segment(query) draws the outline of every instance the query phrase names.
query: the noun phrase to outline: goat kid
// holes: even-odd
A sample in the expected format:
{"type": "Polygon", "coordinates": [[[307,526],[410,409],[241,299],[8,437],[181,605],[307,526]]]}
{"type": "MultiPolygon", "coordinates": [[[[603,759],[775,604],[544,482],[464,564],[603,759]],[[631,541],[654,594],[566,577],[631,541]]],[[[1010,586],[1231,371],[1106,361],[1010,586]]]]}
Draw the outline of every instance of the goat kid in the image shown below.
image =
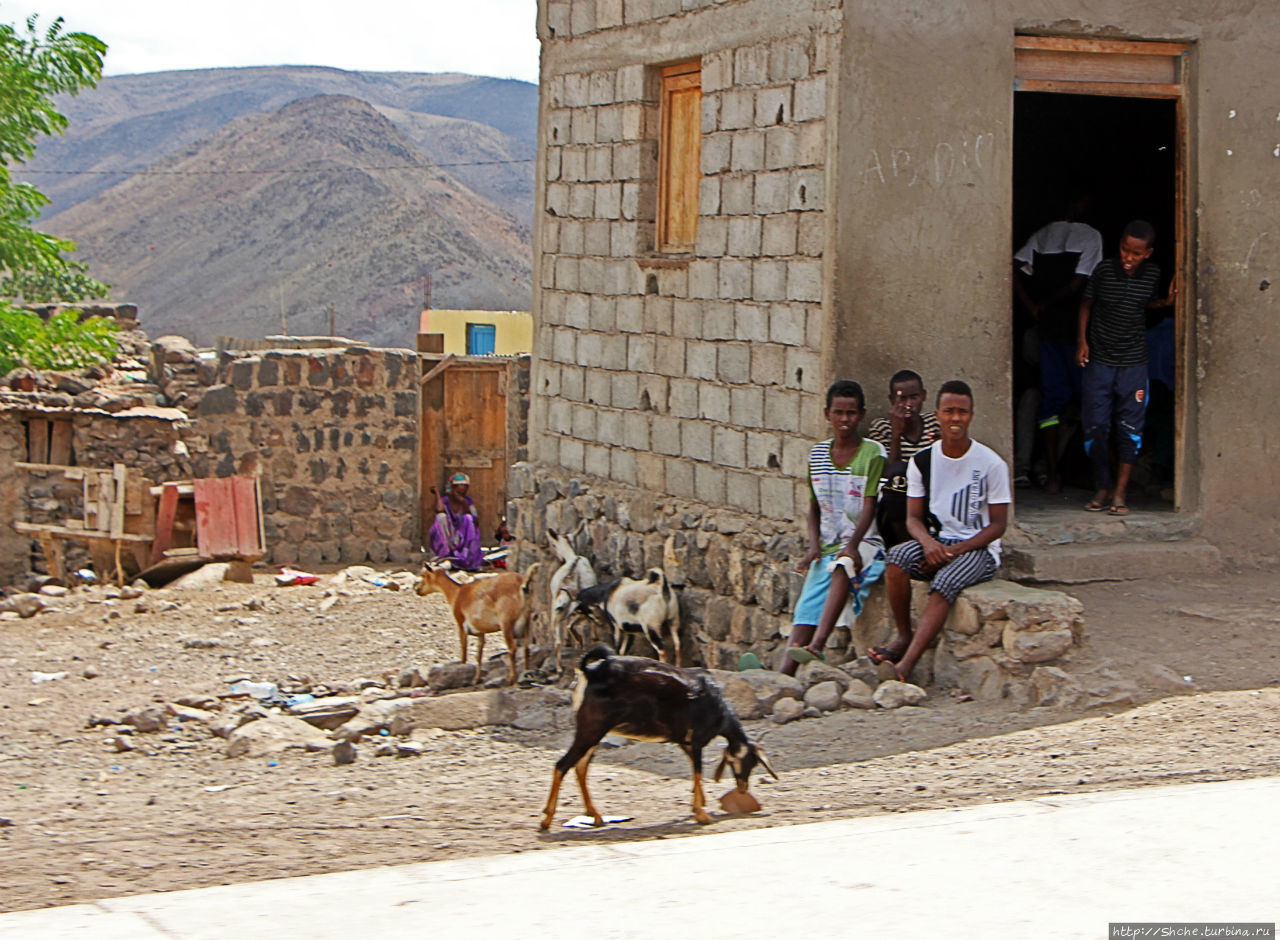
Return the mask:
{"type": "Polygon", "coordinates": [[[549,595],[551,600],[550,619],[550,632],[554,642],[556,670],[560,670],[562,665],[562,649],[565,630],[571,631],[580,645],[584,639],[576,628],[571,612],[574,598],[582,589],[597,585],[597,576],[589,561],[575,551],[569,537],[557,533],[554,529],[547,528],[548,542],[563,563],[552,573],[549,584],[549,595]]]}
{"type": "Polygon", "coordinates": [[[643,635],[664,662],[672,661],[678,666],[681,661],[679,600],[661,568],[651,568],[644,579],[622,578],[584,589],[578,593],[573,611],[603,623],[613,636],[615,645],[620,651],[627,652],[633,634],[643,635]],[[663,634],[670,636],[673,660],[669,660],[663,634]]]}
{"type": "Polygon", "coordinates": [[[556,763],[549,795],[539,827],[549,829],[558,805],[561,782],[570,768],[574,768],[586,811],[600,827],[604,819],[590,797],[586,779],[590,761],[599,742],[610,732],[639,740],[675,743],[687,754],[692,766],[692,812],[697,823],[710,823],[702,782],[702,750],[714,737],[723,736],[727,745],[712,778],[718,782],[727,766],[732,771],[739,793],[748,793],[751,772],[759,765],[777,780],[763,750],[749,740],[733,709],[724,700],[717,686],[701,671],[677,668],[651,659],[618,655],[601,643],[584,655],[580,663],[578,683],[574,692],[576,727],[574,739],[567,753],[556,763]]]}
{"type": "Polygon", "coordinates": [[[415,592],[422,597],[435,592],[444,595],[452,610],[458,629],[462,662],[467,663],[468,634],[478,639],[476,658],[478,682],[482,674],[485,638],[488,633],[501,632],[508,651],[508,684],[515,684],[517,677],[516,663],[517,643],[523,646],[525,671],[529,669],[528,626],[530,611],[530,585],[533,576],[542,562],[532,565],[523,575],[513,572],[505,572],[490,576],[482,576],[466,583],[459,583],[452,578],[447,567],[425,564],[415,592]]]}

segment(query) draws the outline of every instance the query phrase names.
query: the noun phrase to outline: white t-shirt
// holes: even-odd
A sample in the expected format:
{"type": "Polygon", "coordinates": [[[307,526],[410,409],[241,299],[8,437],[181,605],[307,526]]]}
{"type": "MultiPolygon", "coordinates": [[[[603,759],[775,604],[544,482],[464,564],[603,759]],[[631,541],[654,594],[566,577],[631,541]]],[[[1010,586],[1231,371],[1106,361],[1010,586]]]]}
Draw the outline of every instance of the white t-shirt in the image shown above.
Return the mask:
{"type": "MultiPolygon", "coordinates": [[[[990,523],[989,505],[1012,502],[1007,464],[990,448],[976,441],[971,441],[969,449],[962,457],[953,459],[942,454],[942,441],[931,445],[931,474],[928,494],[914,456],[909,464],[907,475],[907,496],[921,498],[928,496],[928,508],[941,523],[940,539],[965,540],[975,535],[990,523]]],[[[1000,560],[1000,540],[994,540],[988,547],[996,561],[1000,560]]]]}
{"type": "Polygon", "coordinates": [[[1102,259],[1103,243],[1101,234],[1094,228],[1084,223],[1064,221],[1058,221],[1049,224],[1036,231],[1014,256],[1014,260],[1022,263],[1022,270],[1029,275],[1033,273],[1034,256],[1037,252],[1045,255],[1069,253],[1079,253],[1079,259],[1074,273],[1088,277],[1102,259]]]}

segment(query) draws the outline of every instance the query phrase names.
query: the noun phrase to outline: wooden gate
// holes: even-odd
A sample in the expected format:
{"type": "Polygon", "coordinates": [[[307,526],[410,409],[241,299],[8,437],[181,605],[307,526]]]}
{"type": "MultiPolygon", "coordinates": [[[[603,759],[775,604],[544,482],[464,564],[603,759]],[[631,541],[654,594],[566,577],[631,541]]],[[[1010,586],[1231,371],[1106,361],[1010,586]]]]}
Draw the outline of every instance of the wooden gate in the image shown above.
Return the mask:
{"type": "Polygon", "coordinates": [[[437,510],[437,494],[444,491],[448,477],[459,471],[470,477],[470,496],[476,503],[482,540],[487,546],[494,543],[494,533],[505,513],[506,494],[505,485],[508,466],[508,396],[510,364],[506,359],[476,359],[449,356],[437,361],[424,360],[421,426],[422,535],[425,545],[437,510]]]}

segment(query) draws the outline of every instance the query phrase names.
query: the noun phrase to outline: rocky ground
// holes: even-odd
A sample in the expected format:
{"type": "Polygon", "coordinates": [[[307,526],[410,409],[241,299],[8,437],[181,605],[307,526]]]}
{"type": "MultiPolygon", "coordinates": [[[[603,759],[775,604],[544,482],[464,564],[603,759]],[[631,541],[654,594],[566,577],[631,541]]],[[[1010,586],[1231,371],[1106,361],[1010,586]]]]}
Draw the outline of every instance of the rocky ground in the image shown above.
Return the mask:
{"type": "MultiPolygon", "coordinates": [[[[279,586],[265,570],[249,585],[216,582],[138,592],[91,588],[41,600],[48,606],[34,616],[0,613],[0,842],[6,860],[0,910],[18,910],[121,895],[460,856],[550,850],[566,843],[657,838],[1127,786],[1280,774],[1280,578],[1270,572],[1244,571],[1204,580],[1164,578],[1072,588],[1084,604],[1089,639],[1067,668],[1113,688],[1106,707],[1026,708],[1007,701],[968,701],[961,692],[935,690],[917,707],[849,708],[780,725],[767,718],[747,723],[782,777],[753,785],[764,809],[751,817],[718,816],[709,828],[691,822],[687,762],[674,746],[636,743],[599,750],[591,777],[601,811],[635,818],[603,830],[535,829],[553,763],[568,743],[571,718],[565,691],[550,684],[476,700],[475,693],[430,695],[431,666],[457,659],[457,636],[443,600],[372,582],[409,582],[408,574],[355,572],[307,586],[279,586]],[[316,695],[322,725],[345,721],[357,707],[370,732],[357,742],[354,763],[335,763],[332,732],[270,718],[273,704],[303,693],[316,695]],[[386,735],[370,717],[394,698],[418,726],[386,735]],[[245,679],[276,686],[265,703],[232,689],[245,679]],[[477,721],[477,714],[509,723],[443,730],[477,721]]],[[[563,789],[560,823],[582,810],[572,784],[563,789]]],[[[436,685],[458,680],[450,670],[436,671],[436,685]]]]}

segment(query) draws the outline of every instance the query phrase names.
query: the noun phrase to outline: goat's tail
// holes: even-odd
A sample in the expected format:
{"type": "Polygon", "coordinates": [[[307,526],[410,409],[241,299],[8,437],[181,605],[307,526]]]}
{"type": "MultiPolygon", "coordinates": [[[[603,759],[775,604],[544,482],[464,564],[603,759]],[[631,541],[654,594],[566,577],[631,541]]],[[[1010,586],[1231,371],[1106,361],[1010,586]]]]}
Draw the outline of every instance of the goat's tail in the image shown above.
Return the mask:
{"type": "Polygon", "coordinates": [[[524,573],[521,586],[522,594],[527,598],[530,592],[531,584],[534,576],[543,563],[541,560],[532,564],[524,573]]]}
{"type": "Polygon", "coordinates": [[[602,643],[596,645],[586,652],[580,662],[580,669],[589,681],[603,679],[608,673],[610,660],[616,653],[607,645],[602,643]]]}

